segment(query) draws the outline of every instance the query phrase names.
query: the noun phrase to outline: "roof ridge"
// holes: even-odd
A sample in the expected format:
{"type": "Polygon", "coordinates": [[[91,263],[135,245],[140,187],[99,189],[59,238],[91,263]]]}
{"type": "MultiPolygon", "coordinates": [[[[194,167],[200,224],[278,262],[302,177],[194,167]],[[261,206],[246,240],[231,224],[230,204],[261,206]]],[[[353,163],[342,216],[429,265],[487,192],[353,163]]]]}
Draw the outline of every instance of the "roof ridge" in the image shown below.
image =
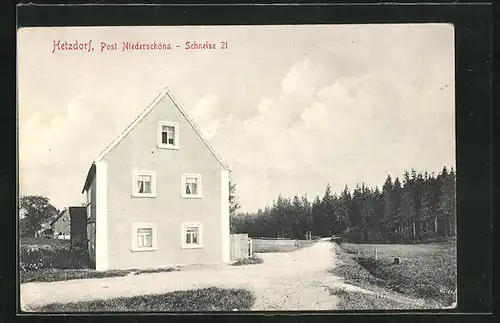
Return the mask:
{"type": "Polygon", "coordinates": [[[118,142],[122,140],[125,135],[135,127],[135,125],[139,123],[152,109],[160,100],[164,98],[168,91],[166,86],[163,91],[159,93],[156,97],[145,109],[140,112],[126,128],[99,154],[97,158],[94,159],[94,161],[100,161],[118,142]]]}
{"type": "Polygon", "coordinates": [[[150,104],[134,118],[134,119],[93,161],[87,175],[87,179],[82,192],[86,189],[89,181],[89,177],[92,169],[92,165],[101,160],[140,122],[149,114],[165,96],[168,96],[174,105],[191,126],[202,141],[221,165],[227,170],[230,171],[230,169],[216,152],[215,150],[206,139],[196,124],[183,109],[171,93],[166,85],[164,88],[150,104]]]}
{"type": "Polygon", "coordinates": [[[222,166],[228,170],[230,170],[228,166],[224,163],[220,156],[216,153],[215,149],[213,148],[205,137],[199,129],[195,122],[194,122],[180,105],[166,86],[165,89],[166,93],[177,108],[192,127],[200,138],[209,149],[219,162],[222,166]]]}

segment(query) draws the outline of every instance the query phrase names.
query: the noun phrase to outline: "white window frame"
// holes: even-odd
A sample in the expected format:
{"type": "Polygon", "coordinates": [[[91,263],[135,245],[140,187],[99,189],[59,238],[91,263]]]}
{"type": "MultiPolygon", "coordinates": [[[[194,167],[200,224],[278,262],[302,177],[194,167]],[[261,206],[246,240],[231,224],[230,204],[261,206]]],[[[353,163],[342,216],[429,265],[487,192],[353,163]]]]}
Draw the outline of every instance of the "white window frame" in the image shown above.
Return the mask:
{"type": "Polygon", "coordinates": [[[197,222],[184,222],[186,223],[182,223],[181,234],[181,248],[184,249],[199,249],[204,248],[203,241],[203,227],[201,223],[197,222]],[[198,229],[198,243],[194,244],[193,243],[187,244],[186,241],[186,229],[190,227],[197,227],[198,229]]]}
{"type": "Polygon", "coordinates": [[[179,124],[175,122],[161,121],[158,122],[157,131],[157,147],[163,149],[179,149],[179,124]],[[167,126],[174,127],[174,145],[162,143],[162,130],[163,126],[167,126]]]}
{"type": "Polygon", "coordinates": [[[156,197],[156,174],[154,171],[140,170],[135,170],[133,171],[132,182],[132,197],[156,197]],[[139,176],[151,176],[151,193],[141,193],[137,192],[137,177],[139,176]]]}
{"type": "Polygon", "coordinates": [[[158,250],[157,245],[157,237],[156,224],[154,223],[133,223],[132,228],[132,236],[131,251],[135,252],[150,251],[154,251],[158,250]],[[137,230],[140,229],[152,229],[152,247],[138,247],[136,243],[137,241],[137,230]]]}
{"type": "Polygon", "coordinates": [[[182,198],[187,198],[198,199],[203,197],[202,190],[202,179],[201,174],[189,174],[185,173],[187,174],[182,174],[181,187],[181,194],[182,198]],[[197,180],[198,188],[197,186],[198,191],[196,195],[194,194],[186,194],[185,186],[187,177],[188,178],[196,178],[197,180]]]}

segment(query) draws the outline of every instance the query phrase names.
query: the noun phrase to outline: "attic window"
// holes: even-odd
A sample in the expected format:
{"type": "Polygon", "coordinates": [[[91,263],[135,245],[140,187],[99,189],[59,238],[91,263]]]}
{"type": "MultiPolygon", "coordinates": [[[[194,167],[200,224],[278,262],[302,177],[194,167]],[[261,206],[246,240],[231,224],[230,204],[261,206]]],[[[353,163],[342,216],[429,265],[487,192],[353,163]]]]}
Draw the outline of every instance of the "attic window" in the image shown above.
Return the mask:
{"type": "Polygon", "coordinates": [[[164,121],[158,123],[158,148],[177,149],[179,148],[179,141],[178,124],[171,122],[162,122],[164,121]]]}

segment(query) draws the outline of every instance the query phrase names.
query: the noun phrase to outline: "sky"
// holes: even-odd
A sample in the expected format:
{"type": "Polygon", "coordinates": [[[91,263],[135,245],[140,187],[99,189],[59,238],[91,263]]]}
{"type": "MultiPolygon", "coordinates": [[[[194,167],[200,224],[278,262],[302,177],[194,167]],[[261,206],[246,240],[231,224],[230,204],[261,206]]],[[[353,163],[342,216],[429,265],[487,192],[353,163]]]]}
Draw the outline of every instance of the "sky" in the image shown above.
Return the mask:
{"type": "Polygon", "coordinates": [[[252,212],[271,204],[278,194],[292,197],[296,194],[311,197],[323,194],[328,182],[335,193],[362,182],[371,187],[382,185],[387,174],[396,177],[413,168],[418,171],[439,172],[443,166],[455,167],[455,117],[454,38],[453,26],[448,24],[400,24],[392,25],[220,26],[138,27],[91,27],[23,28],[18,31],[18,58],[19,185],[20,195],[44,195],[59,209],[84,202],[81,190],[92,161],[167,86],[231,170],[231,180],[236,183],[236,194],[244,212],[252,212]],[[121,51],[122,41],[148,43],[154,41],[172,45],[172,51],[121,51]],[[95,51],[53,51],[55,40],[86,43],[91,39],[95,51]],[[184,50],[185,41],[227,43],[227,49],[203,50],[184,50]],[[118,51],[100,51],[100,43],[117,44],[118,51]]]}

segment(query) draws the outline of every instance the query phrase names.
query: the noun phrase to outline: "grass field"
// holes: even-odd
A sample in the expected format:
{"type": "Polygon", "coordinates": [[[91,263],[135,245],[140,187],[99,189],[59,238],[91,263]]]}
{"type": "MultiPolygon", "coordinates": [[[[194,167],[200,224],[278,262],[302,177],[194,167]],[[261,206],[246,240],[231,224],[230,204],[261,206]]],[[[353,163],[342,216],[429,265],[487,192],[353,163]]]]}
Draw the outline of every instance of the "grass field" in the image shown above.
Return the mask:
{"type": "Polygon", "coordinates": [[[257,253],[285,252],[291,251],[304,247],[306,247],[311,245],[316,241],[312,240],[293,240],[271,239],[252,239],[253,251],[257,253]]]}
{"type": "Polygon", "coordinates": [[[138,269],[120,270],[98,271],[91,269],[40,269],[32,271],[20,272],[20,283],[39,282],[49,282],[82,279],[95,279],[113,277],[121,277],[133,274],[133,275],[177,271],[179,270],[175,268],[161,268],[157,269],[138,269]]]}
{"type": "Polygon", "coordinates": [[[163,294],[115,298],[111,299],[79,302],[60,304],[51,304],[36,308],[31,308],[30,311],[39,312],[128,312],[132,311],[137,312],[146,312],[205,311],[236,311],[249,310],[253,305],[255,298],[251,292],[241,289],[231,289],[208,288],[188,291],[179,291],[163,294]]]}
{"type": "Polygon", "coordinates": [[[345,254],[338,255],[344,264],[336,268],[336,273],[344,277],[349,281],[355,284],[372,284],[390,289],[399,293],[414,297],[436,301],[448,306],[455,301],[455,297],[457,270],[455,245],[454,241],[440,243],[411,245],[394,245],[386,244],[378,245],[356,244],[344,244],[340,245],[345,254]],[[395,256],[401,259],[401,264],[393,264],[395,256]],[[355,262],[349,262],[350,258],[355,262]],[[377,256],[375,260],[375,249],[377,256]]]}

